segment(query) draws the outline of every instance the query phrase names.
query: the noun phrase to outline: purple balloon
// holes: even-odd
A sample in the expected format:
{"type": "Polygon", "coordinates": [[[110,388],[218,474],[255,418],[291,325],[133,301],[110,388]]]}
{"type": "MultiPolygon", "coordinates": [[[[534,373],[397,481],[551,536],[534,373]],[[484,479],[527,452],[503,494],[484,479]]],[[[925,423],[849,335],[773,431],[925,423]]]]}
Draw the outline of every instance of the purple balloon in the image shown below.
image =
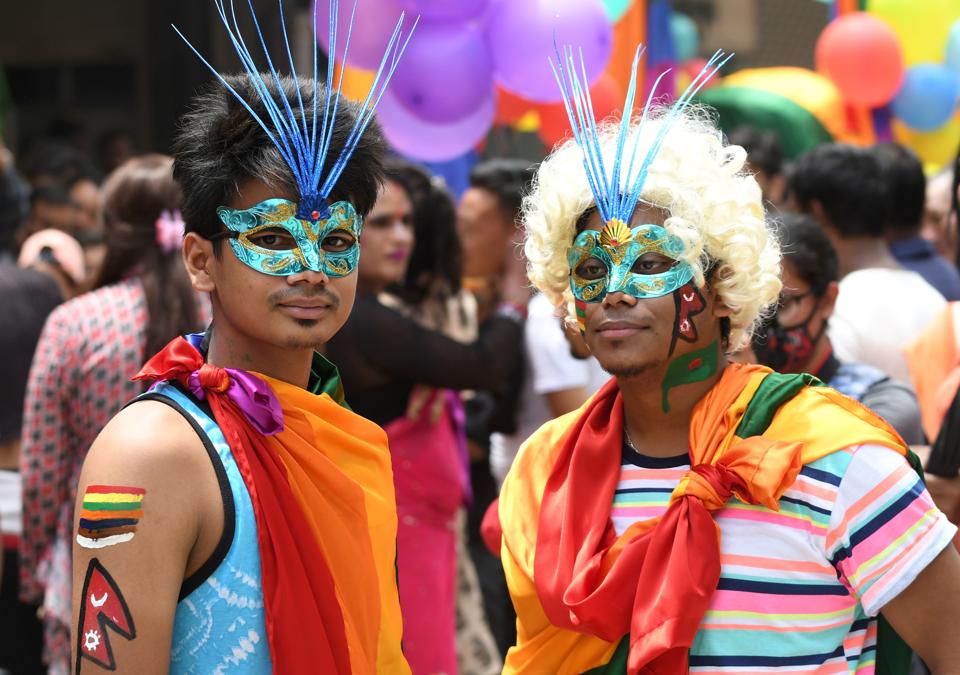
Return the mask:
{"type": "Polygon", "coordinates": [[[381,124],[387,140],[394,149],[406,156],[424,161],[446,161],[463,155],[483,139],[491,127],[495,113],[495,96],[491,94],[466,118],[446,124],[435,124],[416,118],[388,89],[377,107],[377,117],[381,124]]]}
{"type": "MultiPolygon", "coordinates": [[[[397,0],[358,0],[347,56],[347,65],[354,68],[373,70],[379,68],[387,43],[394,30],[403,10],[397,0]]],[[[335,60],[341,62],[350,24],[350,19],[354,6],[354,0],[333,0],[339,4],[336,51],[335,60]]],[[[330,0],[315,0],[317,40],[321,47],[329,54],[330,0]]],[[[408,13],[406,19],[406,28],[412,27],[412,18],[408,13]]]]}
{"type": "Polygon", "coordinates": [[[587,74],[592,85],[605,70],[612,48],[612,28],[600,0],[493,0],[487,26],[489,41],[494,64],[494,78],[505,88],[528,99],[540,102],[555,102],[561,100],[561,95],[548,60],[554,53],[554,35],[559,48],[569,44],[574,48],[579,68],[579,49],[583,52],[587,74]]]}
{"type": "Polygon", "coordinates": [[[391,92],[414,116],[427,122],[446,123],[465,118],[493,94],[492,60],[481,30],[473,25],[453,22],[421,21],[416,30],[398,66],[390,85],[391,92]]]}
{"type": "Polygon", "coordinates": [[[454,20],[461,21],[479,17],[488,6],[490,0],[399,0],[402,7],[412,13],[420,15],[422,19],[435,20],[454,20]]]}

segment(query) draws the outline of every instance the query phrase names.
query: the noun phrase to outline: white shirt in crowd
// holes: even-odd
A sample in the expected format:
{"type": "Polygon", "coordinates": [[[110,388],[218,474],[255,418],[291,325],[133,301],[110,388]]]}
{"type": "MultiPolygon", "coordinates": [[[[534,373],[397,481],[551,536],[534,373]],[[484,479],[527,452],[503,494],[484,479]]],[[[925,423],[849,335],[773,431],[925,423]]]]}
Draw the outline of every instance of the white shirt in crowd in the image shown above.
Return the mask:
{"type": "Polygon", "coordinates": [[[946,302],[942,295],[914,271],[882,268],[870,268],[852,272],[841,279],[835,309],[829,323],[829,336],[839,361],[860,362],[879,368],[895,379],[907,383],[911,381],[906,360],[901,349],[930,323],[944,309],[946,302]]]}
{"type": "Polygon", "coordinates": [[[492,473],[499,483],[503,481],[521,444],[544,423],[553,418],[544,396],[553,392],[582,387],[591,395],[611,376],[605,373],[594,358],[580,359],[573,357],[559,320],[554,314],[554,308],[544,296],[538,294],[530,301],[525,329],[525,362],[526,369],[517,422],[517,431],[513,434],[493,434],[491,439],[490,460],[492,473]]]}

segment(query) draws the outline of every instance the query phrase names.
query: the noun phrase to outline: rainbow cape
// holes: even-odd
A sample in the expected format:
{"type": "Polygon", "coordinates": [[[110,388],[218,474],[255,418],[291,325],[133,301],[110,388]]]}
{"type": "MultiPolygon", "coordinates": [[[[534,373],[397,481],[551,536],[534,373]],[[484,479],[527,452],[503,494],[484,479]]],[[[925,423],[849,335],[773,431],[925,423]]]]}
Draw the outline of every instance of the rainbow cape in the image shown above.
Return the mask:
{"type": "MultiPolygon", "coordinates": [[[[802,466],[838,450],[865,442],[882,445],[906,455],[906,448],[895,430],[860,404],[828,388],[809,375],[781,375],[759,366],[729,365],[711,391],[694,407],[689,438],[691,469],[674,491],[670,507],[661,518],[637,522],[617,537],[609,516],[620,469],[623,420],[621,395],[613,380],[578,410],[545,425],[524,444],[502,489],[499,510],[503,536],[501,553],[508,585],[518,616],[516,646],[509,652],[503,673],[686,673],[687,655],[720,576],[720,533],[711,515],[733,494],[742,501],[776,508],[780,496],[793,483],[802,466]],[[657,588],[657,593],[638,593],[637,588],[657,588]]],[[[881,640],[891,648],[903,645],[887,636],[881,622],[881,640]]]]}

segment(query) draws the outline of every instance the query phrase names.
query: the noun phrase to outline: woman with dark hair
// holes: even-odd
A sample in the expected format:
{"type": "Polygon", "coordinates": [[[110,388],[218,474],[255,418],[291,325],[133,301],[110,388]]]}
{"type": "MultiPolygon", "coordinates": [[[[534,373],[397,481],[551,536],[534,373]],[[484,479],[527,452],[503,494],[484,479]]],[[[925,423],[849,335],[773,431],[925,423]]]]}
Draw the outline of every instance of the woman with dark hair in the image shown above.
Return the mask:
{"type": "Polygon", "coordinates": [[[523,262],[513,255],[504,282],[505,303],[477,330],[473,300],[459,289],[460,268],[453,203],[446,191],[416,167],[394,160],[387,162],[385,184],[362,229],[357,301],[346,325],[327,345],[327,356],[339,367],[348,401],[356,412],[380,424],[387,431],[392,458],[398,510],[398,575],[404,626],[404,651],[414,675],[458,671],[455,608],[457,582],[459,514],[470,490],[462,406],[456,390],[495,390],[502,387],[517,358],[524,310],[529,297],[523,262]]]}
{"type": "Polygon", "coordinates": [[[179,253],[184,226],[179,212],[181,193],[172,176],[172,158],[154,154],[131,159],[115,171],[104,184],[101,214],[108,251],[93,290],[62,305],[50,314],[38,343],[29,378],[22,431],[21,472],[23,480],[24,530],[21,542],[21,599],[44,607],[45,653],[49,666],[70,665],[70,559],[73,507],[78,477],[86,452],[103,425],[128,401],[142,391],[142,384],[130,381],[142,365],[145,355],[155,352],[174,337],[200,328],[196,297],[190,285],[179,253]]]}

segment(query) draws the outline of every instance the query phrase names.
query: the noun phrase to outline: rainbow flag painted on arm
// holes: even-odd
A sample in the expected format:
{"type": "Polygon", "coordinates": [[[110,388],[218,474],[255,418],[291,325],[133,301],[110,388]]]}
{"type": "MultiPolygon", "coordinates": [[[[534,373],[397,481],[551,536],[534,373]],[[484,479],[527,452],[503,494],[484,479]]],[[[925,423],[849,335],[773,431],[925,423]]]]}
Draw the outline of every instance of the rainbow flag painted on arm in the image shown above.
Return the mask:
{"type": "Polygon", "coordinates": [[[86,488],[83,499],[78,528],[77,543],[84,548],[101,548],[133,540],[139,521],[143,516],[142,505],[146,490],[140,488],[117,486],[91,485],[86,488]]]}

